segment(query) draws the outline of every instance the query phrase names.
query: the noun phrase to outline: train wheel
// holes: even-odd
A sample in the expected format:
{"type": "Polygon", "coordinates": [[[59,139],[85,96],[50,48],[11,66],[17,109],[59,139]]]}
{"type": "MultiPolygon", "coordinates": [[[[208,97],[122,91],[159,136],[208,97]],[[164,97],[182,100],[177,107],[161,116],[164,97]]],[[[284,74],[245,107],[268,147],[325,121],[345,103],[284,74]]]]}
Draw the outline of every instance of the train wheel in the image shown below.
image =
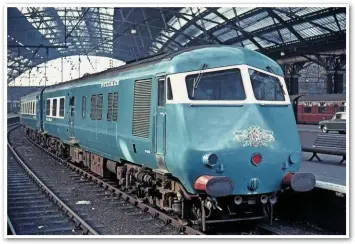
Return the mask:
{"type": "Polygon", "coordinates": [[[322,132],[324,133],[328,133],[328,129],[326,125],[323,125],[321,128],[322,132]]]}

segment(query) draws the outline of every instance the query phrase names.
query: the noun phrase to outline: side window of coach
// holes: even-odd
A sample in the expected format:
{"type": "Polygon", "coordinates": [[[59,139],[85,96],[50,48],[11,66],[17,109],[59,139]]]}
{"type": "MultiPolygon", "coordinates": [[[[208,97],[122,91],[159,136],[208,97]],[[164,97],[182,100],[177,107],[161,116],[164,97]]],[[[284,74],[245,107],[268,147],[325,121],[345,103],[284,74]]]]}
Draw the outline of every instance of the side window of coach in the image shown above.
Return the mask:
{"type": "Polygon", "coordinates": [[[53,99],[52,112],[52,116],[56,117],[57,115],[57,99],[53,99]]]}
{"type": "Polygon", "coordinates": [[[60,98],[59,111],[59,117],[64,117],[64,111],[65,99],[64,98],[60,98]]]}
{"type": "Polygon", "coordinates": [[[50,116],[50,99],[47,99],[46,104],[46,115],[49,116],[50,116]]]}
{"type": "Polygon", "coordinates": [[[84,95],[82,98],[82,118],[85,118],[86,114],[86,98],[84,95]]]}

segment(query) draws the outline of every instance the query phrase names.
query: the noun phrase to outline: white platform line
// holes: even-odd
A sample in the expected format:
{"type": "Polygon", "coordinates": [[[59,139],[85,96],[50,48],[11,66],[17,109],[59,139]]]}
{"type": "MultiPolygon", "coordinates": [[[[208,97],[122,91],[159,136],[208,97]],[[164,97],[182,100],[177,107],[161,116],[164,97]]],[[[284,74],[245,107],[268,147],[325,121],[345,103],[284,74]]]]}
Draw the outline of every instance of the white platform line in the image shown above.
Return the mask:
{"type": "Polygon", "coordinates": [[[332,191],[337,192],[343,193],[346,194],[346,186],[332,183],[321,181],[316,181],[316,185],[315,187],[332,191]]]}

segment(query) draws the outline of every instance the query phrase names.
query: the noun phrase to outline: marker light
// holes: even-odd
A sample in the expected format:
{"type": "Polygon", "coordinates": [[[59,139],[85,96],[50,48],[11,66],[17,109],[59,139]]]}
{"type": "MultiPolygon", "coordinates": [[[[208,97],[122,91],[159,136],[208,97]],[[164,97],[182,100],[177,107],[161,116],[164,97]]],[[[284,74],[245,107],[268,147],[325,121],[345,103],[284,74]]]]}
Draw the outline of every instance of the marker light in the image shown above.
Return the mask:
{"type": "Polygon", "coordinates": [[[253,164],[257,166],[258,165],[261,163],[262,159],[262,157],[260,153],[256,153],[252,155],[251,160],[253,164]]]}

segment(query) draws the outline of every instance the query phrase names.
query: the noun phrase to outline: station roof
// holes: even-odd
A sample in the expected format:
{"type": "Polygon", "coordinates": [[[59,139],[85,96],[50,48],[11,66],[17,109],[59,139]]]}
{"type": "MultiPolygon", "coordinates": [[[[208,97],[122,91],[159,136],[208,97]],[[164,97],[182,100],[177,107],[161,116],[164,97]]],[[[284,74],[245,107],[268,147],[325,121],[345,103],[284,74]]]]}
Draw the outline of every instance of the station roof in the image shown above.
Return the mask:
{"type": "Polygon", "coordinates": [[[258,51],[265,54],[274,59],[317,53],[346,47],[346,8],[330,7],[332,8],[314,7],[254,8],[250,7],[206,8],[191,7],[187,8],[118,8],[48,7],[20,7],[7,9],[8,16],[7,21],[8,32],[7,41],[7,65],[8,83],[26,71],[47,61],[62,57],[77,55],[87,56],[92,55],[108,57],[126,62],[162,52],[174,51],[189,46],[215,44],[234,45],[258,51]]]}

